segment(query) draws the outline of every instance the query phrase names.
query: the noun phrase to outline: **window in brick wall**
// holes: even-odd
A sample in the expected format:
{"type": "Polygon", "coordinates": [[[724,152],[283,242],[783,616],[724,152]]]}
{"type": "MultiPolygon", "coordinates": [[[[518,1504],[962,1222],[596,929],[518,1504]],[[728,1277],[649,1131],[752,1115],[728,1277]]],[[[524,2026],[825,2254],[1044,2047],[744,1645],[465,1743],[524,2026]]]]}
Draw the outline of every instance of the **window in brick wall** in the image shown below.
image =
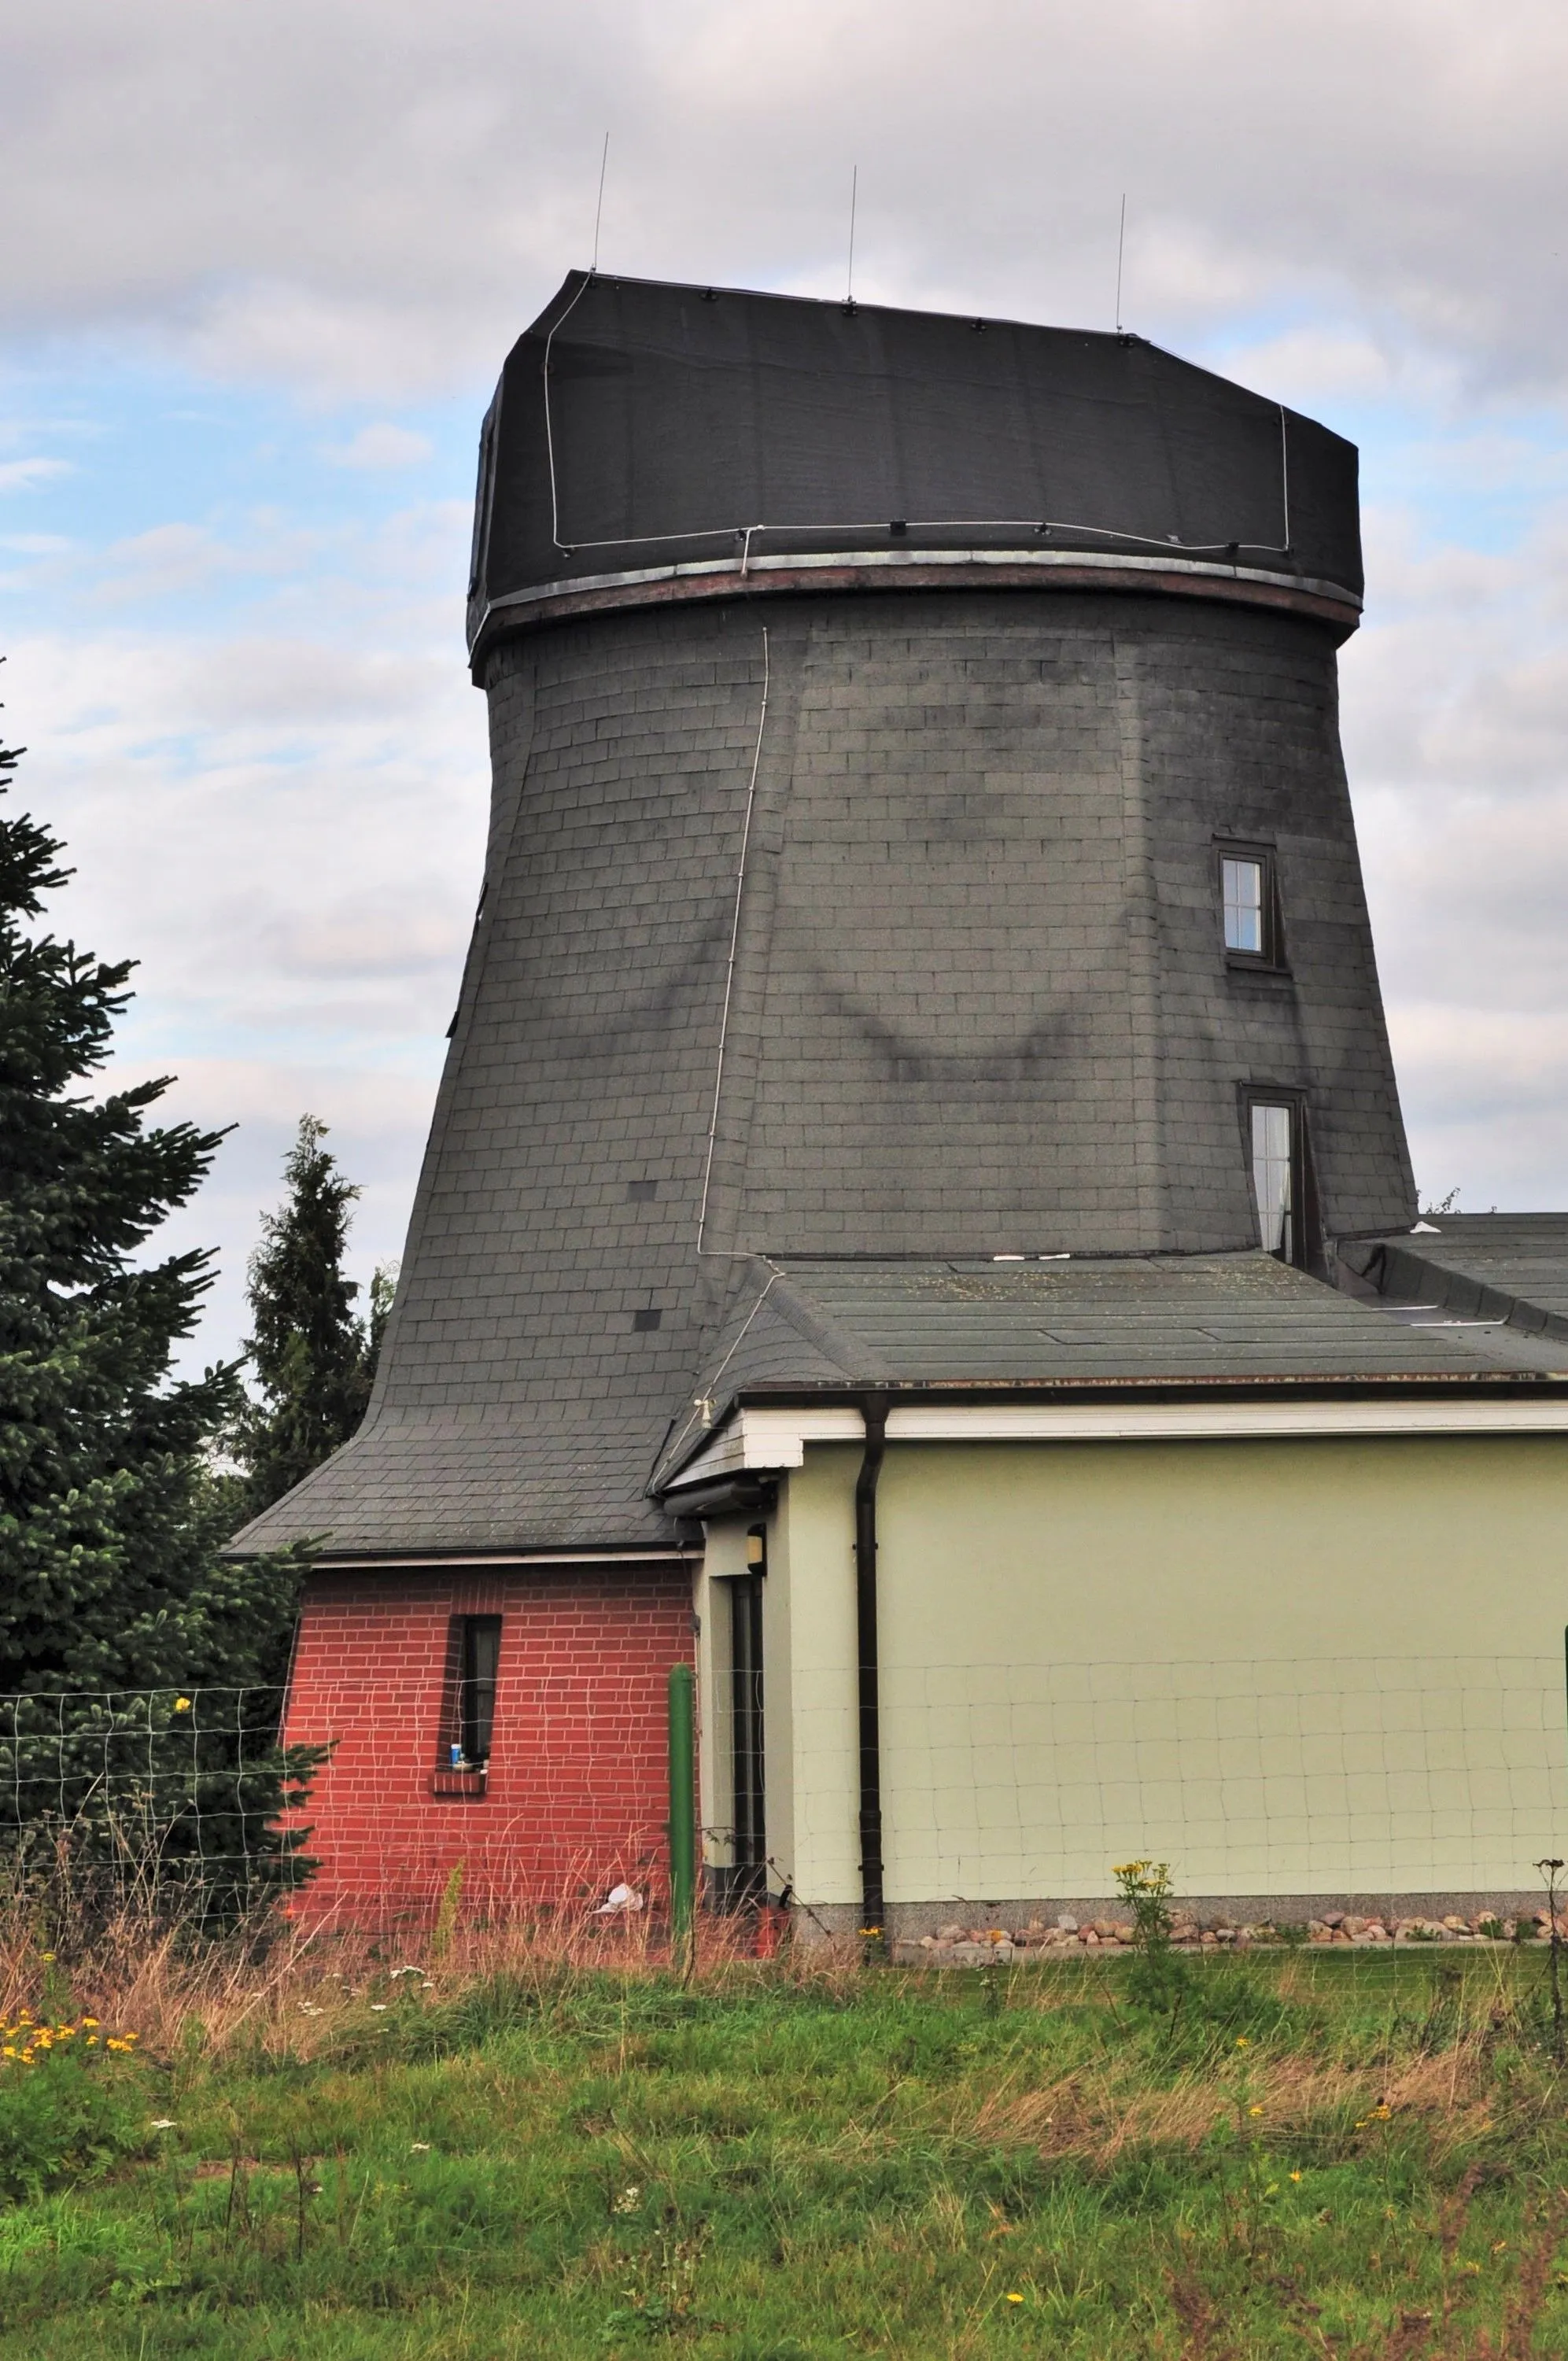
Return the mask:
{"type": "Polygon", "coordinates": [[[452,1715],[451,1767],[455,1770],[478,1771],[487,1768],[492,1749],[501,1624],[499,1615],[470,1615],[455,1619],[453,1661],[455,1676],[452,1715]]]}

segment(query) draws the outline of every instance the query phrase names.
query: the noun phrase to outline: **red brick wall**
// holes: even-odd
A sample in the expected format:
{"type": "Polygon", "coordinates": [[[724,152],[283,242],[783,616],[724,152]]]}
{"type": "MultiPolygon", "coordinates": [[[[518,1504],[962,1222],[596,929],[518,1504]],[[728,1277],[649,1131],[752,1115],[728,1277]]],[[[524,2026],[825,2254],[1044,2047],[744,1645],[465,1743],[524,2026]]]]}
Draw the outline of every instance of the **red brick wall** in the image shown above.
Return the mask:
{"type": "Polygon", "coordinates": [[[304,1850],[323,1863],[302,1902],[368,1926],[428,1916],[460,1859],[466,1912],[499,1912],[603,1894],[620,1879],[657,1890],[663,1884],[667,1808],[666,1683],[671,1664],[693,1658],[691,1579],[685,1566],[420,1570],[314,1575],[305,1591],[286,1718],[287,1742],[335,1742],[301,1819],[312,1829],[304,1850]],[[452,1617],[497,1613],[503,1618],[492,1753],[485,1795],[477,1798],[434,1796],[431,1779],[445,1759],[452,1617]]]}

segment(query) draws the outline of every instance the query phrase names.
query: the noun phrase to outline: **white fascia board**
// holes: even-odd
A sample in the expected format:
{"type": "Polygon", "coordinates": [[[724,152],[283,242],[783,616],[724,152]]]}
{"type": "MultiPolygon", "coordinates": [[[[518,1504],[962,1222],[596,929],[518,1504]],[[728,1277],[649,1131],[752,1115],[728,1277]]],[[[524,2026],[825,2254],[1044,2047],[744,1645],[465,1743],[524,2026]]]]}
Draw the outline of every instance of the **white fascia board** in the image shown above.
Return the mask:
{"type": "Polygon", "coordinates": [[[863,1441],[864,1424],[861,1411],[851,1407],[836,1405],[806,1409],[742,1409],[701,1453],[679,1472],[677,1488],[692,1487],[750,1469],[798,1467],[803,1465],[806,1442],[863,1441]]]}
{"type": "MultiPolygon", "coordinates": [[[[1551,1400],[1445,1396],[1425,1400],[1408,1397],[1292,1400],[1276,1396],[1255,1400],[1137,1401],[911,1405],[892,1408],[887,1423],[888,1442],[1107,1441],[1339,1436],[1568,1433],[1568,1398],[1551,1400]]],[[[865,1433],[861,1413],[849,1405],[807,1409],[743,1408],[681,1473],[674,1489],[694,1486],[745,1471],[800,1467],[807,1443],[860,1441],[865,1433]]]]}
{"type": "Polygon", "coordinates": [[[1244,1437],[1568,1432],[1568,1400],[1379,1398],[1291,1400],[1274,1397],[1255,1401],[1228,1401],[1007,1404],[950,1408],[911,1406],[893,1410],[888,1422],[888,1440],[1153,1440],[1244,1437]]]}

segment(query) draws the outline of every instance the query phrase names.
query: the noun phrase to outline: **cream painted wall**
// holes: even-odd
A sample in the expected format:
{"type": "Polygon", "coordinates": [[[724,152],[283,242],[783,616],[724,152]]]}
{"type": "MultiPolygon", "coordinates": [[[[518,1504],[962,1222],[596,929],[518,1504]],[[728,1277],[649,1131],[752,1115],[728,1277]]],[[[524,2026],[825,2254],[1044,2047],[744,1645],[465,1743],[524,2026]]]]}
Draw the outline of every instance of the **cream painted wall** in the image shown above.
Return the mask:
{"type": "MultiPolygon", "coordinates": [[[[1183,1891],[1214,1894],[1508,1889],[1529,1885],[1539,1855],[1568,1850],[1568,1748],[1564,1741],[1563,1629],[1568,1618],[1568,1450],[1556,1439],[1511,1437],[1155,1444],[892,1444],[878,1498],[886,1887],[891,1903],[1107,1893],[1111,1863],[1142,1852],[1170,1860],[1183,1891]]],[[[859,1898],[852,1498],[859,1448],[818,1445],[785,1483],[770,1561],[766,1672],[770,1844],[806,1902],[852,1904],[859,1898]]]]}
{"type": "Polygon", "coordinates": [[[764,1674],[768,1842],[770,1851],[805,1903],[855,1907],[860,1903],[859,1777],[853,1494],[861,1457],[860,1444],[810,1447],[804,1466],[781,1484],[764,1602],[764,1674]]]}

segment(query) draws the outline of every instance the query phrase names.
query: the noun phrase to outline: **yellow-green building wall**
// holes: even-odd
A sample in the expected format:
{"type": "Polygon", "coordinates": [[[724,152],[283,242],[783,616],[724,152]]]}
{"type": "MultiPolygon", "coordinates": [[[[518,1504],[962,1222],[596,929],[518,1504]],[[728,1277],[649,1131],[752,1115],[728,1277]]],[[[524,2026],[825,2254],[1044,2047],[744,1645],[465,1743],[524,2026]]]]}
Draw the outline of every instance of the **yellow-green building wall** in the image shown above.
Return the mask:
{"type": "MultiPolygon", "coordinates": [[[[1568,1850],[1563,1647],[1568,1611],[1568,1448],[1555,1438],[1503,1435],[1090,1443],[908,1443],[888,1446],[878,1494],[881,1736],[886,1894],[891,1909],[1109,1894],[1113,1862],[1143,1855],[1169,1861],[1182,1891],[1217,1896],[1526,1891],[1541,1854],[1568,1850]]],[[[802,1902],[840,1916],[860,1903],[853,1519],[857,1445],[806,1446],[805,1466],[784,1477],[771,1528],[764,1617],[768,1850],[802,1902]]],[[[705,1809],[722,1818],[723,1731],[710,1730],[705,1809]]],[[[709,1570],[735,1553],[734,1535],[710,1532],[709,1570]]],[[[723,1675],[708,1665],[707,1698],[718,1699],[723,1675]]]]}

